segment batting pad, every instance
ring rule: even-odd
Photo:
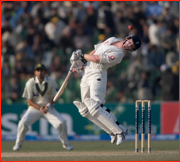
[[[88,109],[84,103],[77,101],[73,101],[74,105],[76,105],[77,109],[78,107],[79,112],[83,117],[87,117],[89,113]]]
[[[100,106],[100,104],[93,99],[89,98],[86,98],[84,101],[85,104],[88,108],[91,115],[97,119],[102,123],[109,129],[110,129],[111,132],[113,132],[113,134],[120,134],[122,133],[122,129],[114,122],[114,120],[111,115]]]
[[[103,124],[89,113],[89,111],[87,107],[84,103],[77,101],[72,102],[75,104],[73,105],[77,105],[76,106],[79,110],[79,112],[82,116],[87,118],[92,122],[98,126],[106,132],[106,133],[111,134],[113,133]]]
[[[113,119],[115,123],[116,121],[117,123],[117,120],[114,114],[110,111],[109,113]],[[124,132],[126,132],[127,129],[122,125],[120,123],[119,125],[117,124],[122,130]],[[103,106],[102,108],[106,111],[107,108]]]

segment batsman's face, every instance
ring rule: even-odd
[[[36,69],[34,73],[35,73],[35,74],[39,80],[43,80],[46,73],[46,71],[42,69]]]
[[[127,50],[131,50],[135,49],[135,46],[132,39],[126,39],[123,45],[123,48]]]

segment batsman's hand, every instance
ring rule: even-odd
[[[48,111],[48,107],[46,106],[42,106],[44,107],[40,107],[40,109],[41,113],[46,114]]]
[[[85,63],[86,65],[87,61],[84,57],[84,55],[80,49],[77,50],[72,53],[72,55],[70,59],[70,63],[72,64],[74,60],[76,63],[76,65],[79,65],[79,62],[83,62],[84,65]]]
[[[71,59],[70,57],[70,62],[80,60],[82,52],[79,48],[78,50],[74,51],[72,54]]]
[[[84,69],[84,65],[82,61],[81,63],[78,64],[80,65],[76,65],[72,68],[72,72],[75,73],[79,73],[83,71]]]

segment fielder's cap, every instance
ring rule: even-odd
[[[35,65],[35,66],[34,70],[41,69],[46,70],[45,66],[42,64],[39,64]]]
[[[141,47],[141,41],[139,37],[137,36],[133,36],[131,37],[133,41],[135,46],[135,50],[136,50]]]
[[[59,18],[57,17],[53,17],[52,19],[51,17],[51,22],[54,23],[58,22],[59,20]]]

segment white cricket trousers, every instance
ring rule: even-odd
[[[107,82],[107,70],[101,69],[85,69],[84,73],[83,74],[83,78],[82,76],[80,87],[81,85],[81,98],[83,103],[86,98],[91,98],[100,103],[100,104],[104,104],[105,102],[105,98]]]
[[[69,144],[67,132],[67,128],[65,119],[63,118],[57,110],[53,108],[53,109],[50,108],[47,114],[43,114],[37,109],[31,106],[29,106],[28,109],[19,122],[17,132],[16,145],[22,145],[23,141],[24,141],[26,132],[30,129],[28,127],[37,121],[38,119],[43,118],[49,122],[53,127],[59,130],[59,137],[63,145],[64,144]]]

